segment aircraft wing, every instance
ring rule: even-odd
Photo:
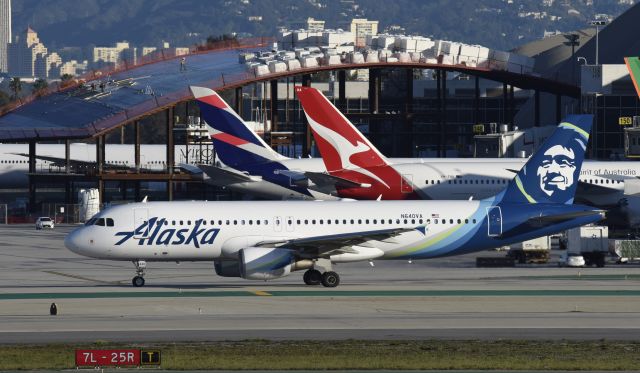
[[[365,188],[372,186],[369,184],[358,183],[344,178],[333,176],[324,172],[303,172],[291,170],[279,170],[278,173],[288,176],[294,184],[312,189],[320,189],[342,187],[348,187],[352,188],[356,187]],[[314,185],[308,185],[310,180]]]
[[[588,182],[579,181],[578,186],[578,191],[592,194],[596,194],[600,195],[604,194],[613,193],[617,191],[604,185],[586,183]]]
[[[51,156],[41,155],[35,155],[35,158],[41,160],[50,162],[59,167],[64,167],[66,162],[65,158]],[[111,163],[106,160],[105,165],[109,170],[126,170],[132,171],[136,170],[135,167],[129,164],[121,164]],[[79,160],[71,158],[69,161],[71,167],[82,167],[87,168],[92,167],[96,167],[96,161],[89,161]],[[151,169],[142,167],[139,169],[148,172],[158,172],[158,169]],[[13,153],[11,154],[22,156],[28,158],[30,154],[24,153]],[[184,169],[191,173],[196,173],[191,169]],[[179,167],[184,168],[185,165],[179,165]]]
[[[592,210],[590,211],[580,211],[558,214],[533,217],[522,223],[504,232],[501,236],[504,238],[524,233],[529,231],[533,228],[537,229],[556,224],[569,220],[577,218],[590,216],[599,215],[603,218],[605,217],[605,210]]]
[[[35,158],[46,161],[51,162],[57,165],[64,166],[66,161],[65,158],[55,157],[51,156],[35,155]],[[70,165],[95,165],[95,162],[84,161],[72,159],[70,159]],[[29,154],[25,153],[12,153],[12,154],[21,156],[29,158]]]
[[[197,167],[217,184],[222,185],[228,185],[232,184],[257,181],[256,178],[246,174],[215,166],[207,165],[198,165]]]
[[[424,226],[409,228],[399,228],[346,233],[333,235],[326,235],[296,239],[274,240],[270,240],[257,243],[255,246],[260,247],[271,247],[292,249],[302,254],[306,254],[310,256],[319,257],[352,252],[351,246],[358,245],[371,241],[383,241],[387,242],[402,233],[414,231],[418,231],[424,234],[425,230]]]

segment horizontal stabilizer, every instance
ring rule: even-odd
[[[240,183],[247,182],[252,182],[257,181],[256,178],[249,175],[225,169],[216,166],[204,165],[197,165],[208,177],[212,179],[216,185],[224,185]]]
[[[504,232],[501,236],[501,238],[506,238],[519,235],[529,232],[533,229],[538,229],[562,223],[563,222],[579,218],[600,216],[601,220],[605,218],[605,210],[589,210],[587,211],[578,211],[556,214],[533,217],[522,223]]]

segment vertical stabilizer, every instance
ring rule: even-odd
[[[497,196],[497,200],[512,203],[548,203],[571,204],[574,198],[593,120],[593,115],[570,115],[562,122],[558,126],[554,132],[531,157],[502,193]]]
[[[218,157],[228,166],[236,167],[242,164],[252,164],[283,160],[285,157],[276,152],[264,142],[220,96],[213,90],[208,88],[191,86],[190,88],[200,108],[201,114],[206,123]]]

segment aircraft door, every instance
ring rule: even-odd
[[[295,228],[295,222],[293,217],[291,216],[287,216],[286,219],[285,223],[286,231],[289,232],[293,232]]]
[[[401,175],[401,192],[404,193],[412,193],[413,191],[413,176],[409,174],[405,174]]]
[[[278,216],[277,216],[273,218],[273,224],[275,233],[276,232],[282,232],[283,228],[283,221],[282,217]]]
[[[144,223],[148,223],[148,209],[144,208],[135,208],[134,211],[134,238],[144,238],[148,237],[149,233],[149,227]],[[145,228],[138,232],[138,227],[143,226],[141,225],[145,224]]]
[[[488,231],[488,236],[493,237],[500,236],[502,233],[502,218],[501,209],[499,206],[487,207]]]

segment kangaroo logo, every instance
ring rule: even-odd
[[[539,178],[540,189],[549,196],[553,195],[557,191],[565,191],[574,184],[576,167],[575,156],[574,150],[560,145],[555,145],[547,150],[543,155],[543,160],[537,170],[537,174]]]

